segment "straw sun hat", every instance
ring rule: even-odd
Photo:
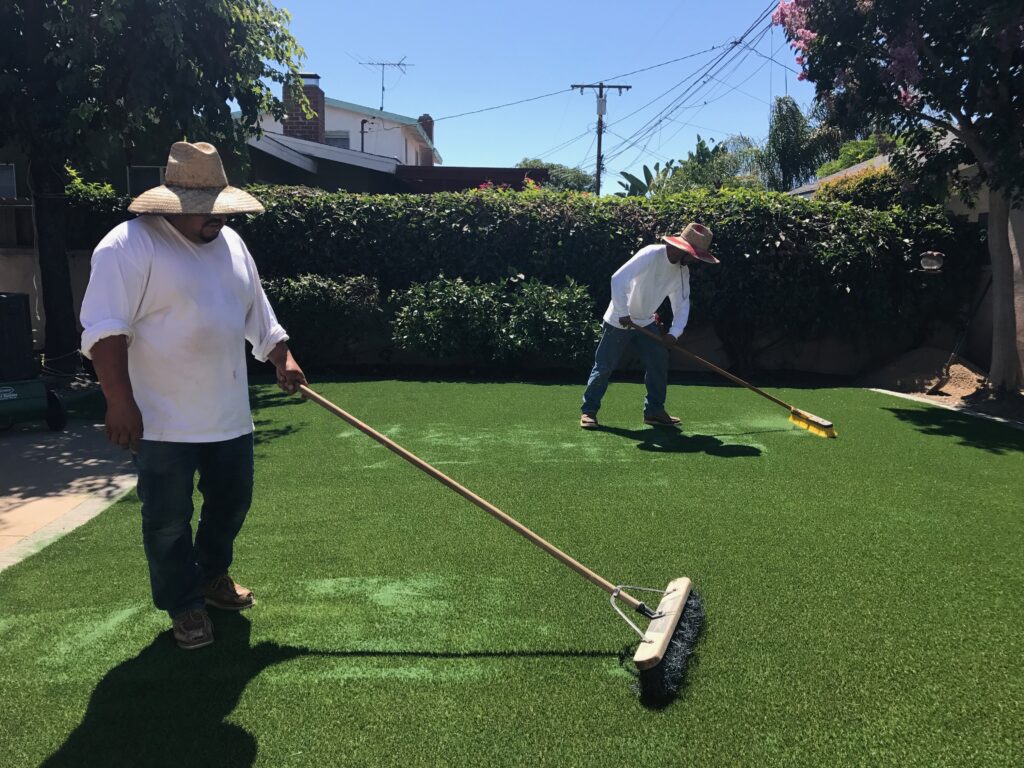
[[[677,248],[685,250],[698,259],[715,265],[721,262],[708,251],[713,237],[711,230],[702,224],[690,223],[685,228],[682,233],[675,235],[667,235],[662,238],[663,241]]]
[[[227,178],[217,150],[213,145],[203,142],[198,143],[176,142],[171,147],[166,168],[164,184],[146,191],[134,199],[127,210],[140,214],[215,214],[260,213],[265,209],[254,197],[240,189],[228,185]]]

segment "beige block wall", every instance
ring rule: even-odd
[[[29,248],[0,249],[0,292],[25,293],[30,296],[30,310],[32,318],[33,342],[35,350],[40,350],[44,347],[45,331],[45,313],[40,286],[40,277],[37,257],[35,251]],[[91,252],[87,251],[71,251],[68,255],[75,315],[78,316],[89,276]]]

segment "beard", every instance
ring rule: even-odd
[[[225,223],[223,219],[216,218],[205,221],[199,232],[200,239],[207,243],[214,241],[219,235],[221,230]],[[211,227],[216,227],[216,230],[211,233]]]

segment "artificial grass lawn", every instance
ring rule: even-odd
[[[865,390],[775,390],[786,400],[837,423],[839,440],[822,440],[788,424],[785,412],[744,390],[727,387],[670,387],[669,407],[686,421],[680,435],[640,424],[641,385],[613,383],[600,416],[605,431],[584,433],[575,426],[581,386],[425,382],[361,381],[317,385],[322,393],[477,492],[613,581],[656,586],[688,574],[704,597],[708,619],[683,697],[665,710],[644,710],[618,657],[634,641],[603,593],[464,500],[325,411],[257,386],[257,497],[236,549],[235,576],[257,591],[257,607],[242,616],[216,613],[217,644],[190,654],[175,649],[164,617],[151,607],[134,495],[0,577],[0,765],[243,765],[275,766],[1020,765],[1024,760],[1024,518],[1024,433]]]

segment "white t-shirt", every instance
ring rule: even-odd
[[[117,335],[127,336],[129,374],[135,398],[142,415],[144,440],[193,443],[223,441],[247,434],[254,429],[249,405],[244,339],[252,343],[254,356],[263,362],[276,344],[289,338],[274,315],[260,283],[255,264],[239,234],[225,226],[214,241],[204,244],[191,243],[161,215],[146,215],[121,224],[106,235],[93,252],[90,278],[81,309],[83,355],[91,358],[91,347],[102,338]]]
[[[604,316],[604,321],[616,328],[620,328],[619,318],[628,315],[636,325],[645,326],[654,322],[654,315],[666,296],[669,297],[673,313],[673,321],[669,333],[678,339],[687,324],[690,308],[689,267],[679,264],[673,264],[667,259],[667,246],[655,244],[644,247],[611,276],[611,301]]]

